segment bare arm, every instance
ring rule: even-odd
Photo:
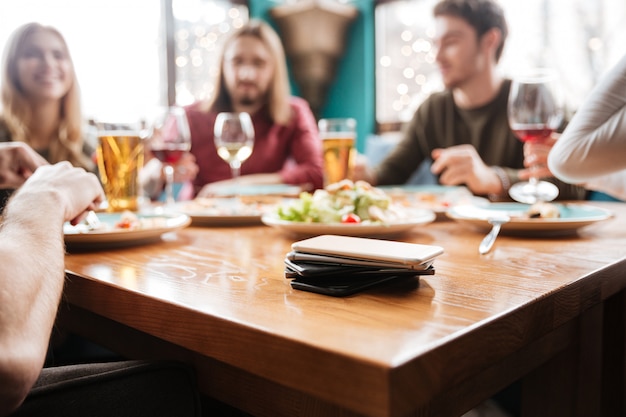
[[[556,177],[570,183],[587,183],[595,178],[626,170],[626,160],[623,156],[626,152],[626,55],[621,60],[599,83],[575,115],[561,137],[556,143],[549,154],[548,161],[549,167]]]
[[[39,168],[13,196],[5,209],[0,230],[0,263],[3,267],[0,271],[0,415],[5,415],[20,405],[37,378],[42,368],[64,281],[64,248],[62,225],[65,220],[77,219],[86,208],[100,202],[103,197],[102,189],[95,175],[87,173],[82,168],[73,168],[68,162]]]

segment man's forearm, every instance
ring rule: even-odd
[[[2,390],[8,397],[3,399],[7,404],[16,402],[28,391],[36,379],[44,362],[49,339],[64,282],[64,252],[62,232],[58,229],[62,221],[42,215],[35,217],[30,203],[25,208],[19,204],[9,205],[0,230],[0,262],[2,266],[0,276],[0,386],[10,387],[10,391]]]

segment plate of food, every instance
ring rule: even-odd
[[[484,231],[489,230],[492,226],[488,223],[488,219],[502,215],[510,216],[510,221],[502,225],[501,233],[524,235],[559,235],[572,234],[581,228],[611,218],[614,214],[609,210],[582,203],[540,203],[532,205],[517,203],[492,203],[484,206],[466,205],[461,205],[453,207],[447,212],[447,216],[457,221],[470,224]]]
[[[347,179],[337,183],[328,185],[324,190],[317,190],[313,193],[301,193],[300,198],[278,205],[273,212],[263,215],[262,220],[266,225],[296,234],[311,235],[330,234],[356,236],[370,236],[395,235],[406,232],[416,226],[427,224],[435,220],[436,215],[432,210],[411,208],[394,205],[391,199],[385,192],[362,181],[352,182]]]
[[[262,224],[261,217],[275,208],[277,204],[284,200],[282,197],[272,196],[260,196],[255,196],[228,197],[222,198],[197,198],[193,200],[176,203],[172,209],[174,211],[186,214],[190,217],[194,226],[236,226],[255,225]]]
[[[82,223],[73,226],[69,223],[65,223],[63,227],[65,242],[68,249],[76,250],[130,246],[155,242],[160,240],[162,235],[188,226],[191,222],[190,217],[184,214],[171,214],[145,215],[126,211],[122,213],[98,213],[99,225],[95,226]]]
[[[272,196],[297,197],[301,190],[300,186],[285,184],[269,184],[247,185],[232,185],[220,185],[212,189],[212,196],[215,197],[256,196]]]
[[[384,186],[378,187],[389,195],[395,204],[403,205],[409,207],[428,209],[436,213],[438,219],[448,219],[445,214],[452,206],[471,204],[479,206],[486,205],[489,201],[485,198],[474,196],[468,188],[463,186],[423,185],[401,185],[397,186]]]

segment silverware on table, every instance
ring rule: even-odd
[[[486,235],[482,241],[479,246],[479,254],[487,254],[491,249],[500,231],[502,225],[510,221],[510,217],[505,215],[499,215],[496,217],[489,217],[488,222],[493,226],[490,232]]]
[[[100,220],[96,214],[93,210],[90,210],[87,215],[85,219],[85,222],[89,228],[89,230],[96,230],[100,228],[101,224]]]

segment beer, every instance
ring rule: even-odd
[[[354,134],[347,133],[334,132],[322,138],[324,162],[324,181],[325,185],[334,183],[346,178],[351,178],[355,155],[354,140],[355,142]]]
[[[320,119],[318,123],[320,137],[322,140],[324,163],[324,182],[325,186],[345,179],[351,179],[354,164],[356,156],[355,144],[356,138],[356,120],[351,118],[337,118],[333,119]]]
[[[103,132],[99,137],[99,145],[97,149],[97,161],[101,180],[108,202],[108,212],[114,212],[128,210],[134,211],[138,210],[138,199],[140,195],[139,171],[143,165],[144,155],[144,149],[143,142],[137,132]]]

